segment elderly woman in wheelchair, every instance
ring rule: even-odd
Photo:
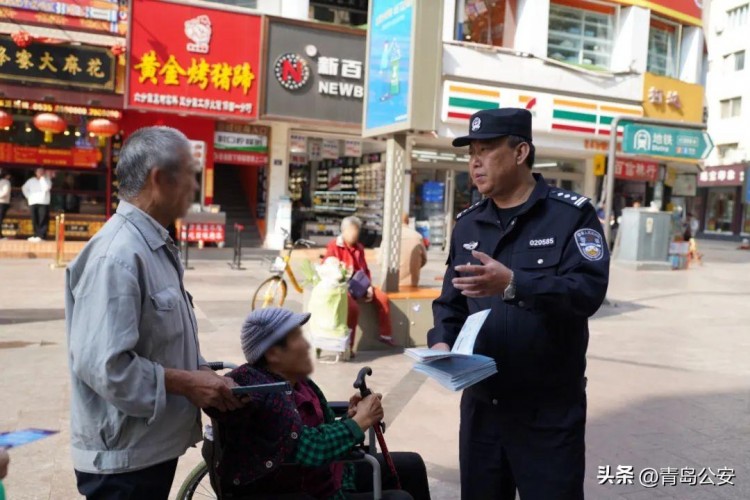
[[[226,374],[242,387],[288,382],[289,391],[264,393],[252,392],[245,396],[245,407],[227,413],[208,408],[213,425],[213,441],[204,441],[203,455],[208,466],[211,483],[219,498],[244,499],[277,499],[290,498],[343,499],[373,498],[373,492],[380,493],[380,485],[374,484],[373,468],[353,455],[364,440],[366,432],[383,419],[383,410],[379,395],[374,394],[364,398],[355,394],[340,411],[341,418],[337,420],[335,412],[317,385],[308,378],[314,368],[309,353],[310,346],[302,335],[301,326],[308,321],[310,314],[295,314],[285,309],[270,308],[253,311],[242,326],[241,343],[247,363]],[[388,488],[399,483],[403,489],[384,491],[381,498],[429,500],[429,493],[425,466],[420,456],[414,453],[391,453],[399,478],[390,477],[389,468],[370,458],[377,470],[383,470],[383,487]]]

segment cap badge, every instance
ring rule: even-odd
[[[472,120],[471,127],[471,131],[474,132],[478,131],[481,127],[481,120],[478,116]]]

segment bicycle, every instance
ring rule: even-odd
[[[292,243],[290,233],[284,229],[283,231],[285,237],[284,254],[277,256],[272,262],[270,268],[270,272],[274,275],[267,279],[260,284],[253,295],[251,306],[251,310],[258,308],[265,308],[273,306],[282,307],[286,298],[288,289],[287,283],[283,276],[287,275],[292,286],[299,294],[303,293],[303,288],[296,277],[290,263],[293,250],[300,247],[311,248],[317,244],[315,242],[303,239],[299,239]]]

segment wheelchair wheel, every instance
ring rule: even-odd
[[[205,463],[201,462],[190,472],[180,488],[176,498],[179,500],[202,499],[219,499],[211,486],[207,467]]]
[[[270,307],[282,307],[287,294],[287,283],[279,276],[273,276],[260,284],[253,295],[251,306],[251,310],[260,309]]]

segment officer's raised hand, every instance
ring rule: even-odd
[[[513,274],[511,270],[498,261],[483,252],[476,251],[472,251],[472,256],[480,261],[482,265],[459,265],[455,267],[455,270],[465,276],[453,278],[452,282],[455,288],[461,291],[464,296],[472,298],[476,298],[487,297],[495,295],[502,295],[511,281]]]

